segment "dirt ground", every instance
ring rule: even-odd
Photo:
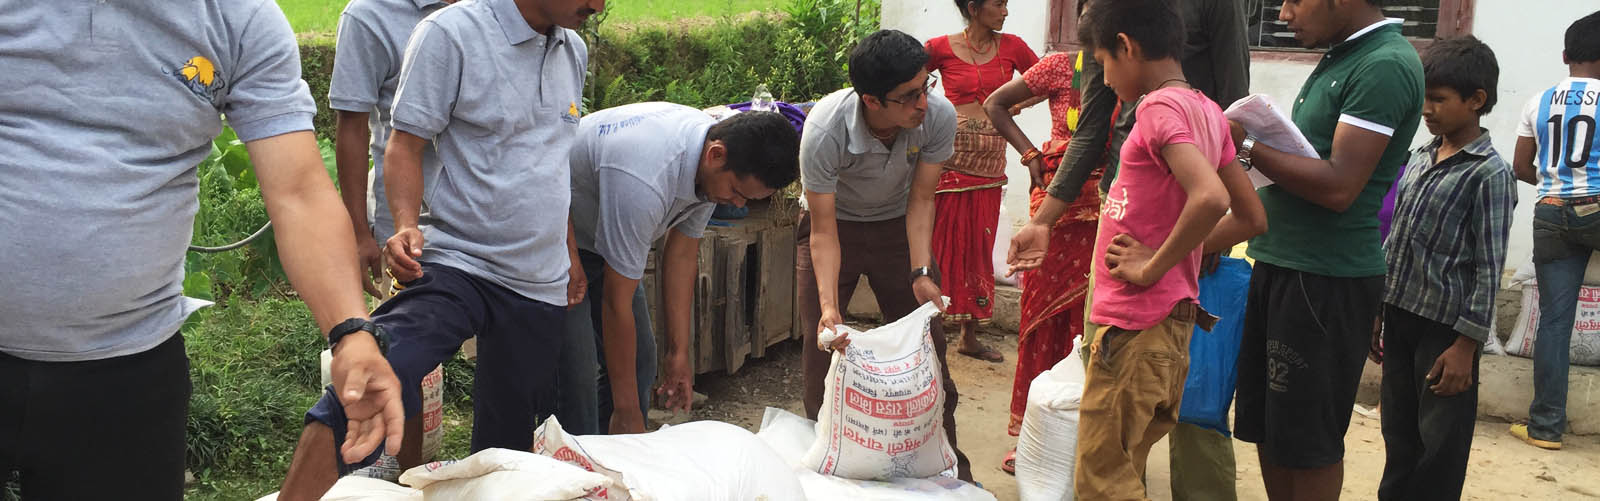
[[[1600,499],[1600,436],[1567,436],[1564,451],[1554,452],[1533,448],[1506,434],[1506,423],[1479,421],[1463,499],[1480,500],[1529,499]],[[1003,457],[1016,441],[1005,433],[1015,363],[1016,335],[984,330],[982,342],[1008,355],[1005,363],[989,363],[951,353],[951,372],[962,393],[958,409],[959,443],[973,463],[974,477],[1001,500],[1018,499],[1016,480],[998,468]],[[736,375],[710,374],[699,377],[696,390],[710,397],[694,409],[688,419],[726,421],[757,432],[765,406],[776,406],[801,415],[800,342],[788,341],[769,349],[767,358],[749,362]],[[1355,414],[1346,441],[1347,455],[1344,499],[1374,499],[1384,464],[1383,441],[1378,420]],[[1239,500],[1267,500],[1260,478],[1260,468],[1252,444],[1235,441]],[[1171,500],[1166,441],[1160,442],[1152,452],[1148,470],[1151,499]]]

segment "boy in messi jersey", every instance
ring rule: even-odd
[[[1570,337],[1574,327],[1576,306],[1587,262],[1592,252],[1600,248],[1600,142],[1596,142],[1597,109],[1600,105],[1600,10],[1574,22],[1565,33],[1564,61],[1569,65],[1569,77],[1537,95],[1526,105],[1518,132],[1513,164],[1517,178],[1538,188],[1533,225],[1533,254],[1541,315],[1534,350],[1534,397],[1529,410],[1529,423],[1512,425],[1511,434],[1535,446],[1552,450],[1561,449],[1561,438],[1567,424],[1566,413]]]

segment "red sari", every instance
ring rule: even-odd
[[[1023,273],[1017,367],[1014,379],[1008,433],[1017,436],[1026,409],[1029,386],[1040,373],[1053,367],[1071,352],[1076,338],[1083,334],[1086,292],[1097,228],[1100,201],[1098,191],[1101,169],[1097,169],[1080,188],[1080,195],[1051,229],[1048,250],[1040,269]],[[1034,94],[1049,97],[1053,120],[1052,139],[1043,148],[1044,181],[1047,186],[1055,176],[1076,123],[1079,94],[1073,84],[1075,54],[1050,54],[1023,75]],[[1030,193],[1030,216],[1036,213],[1048,195],[1043,186],[1033,188]]]

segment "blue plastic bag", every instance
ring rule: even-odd
[[[1228,424],[1228,411],[1234,398],[1237,375],[1237,360],[1240,346],[1245,308],[1252,268],[1245,259],[1222,257],[1216,271],[1199,279],[1199,301],[1203,308],[1220,319],[1211,331],[1207,332],[1195,327],[1189,348],[1190,364],[1181,405],[1179,421],[1215,430],[1226,436],[1231,436]]]

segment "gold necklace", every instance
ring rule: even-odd
[[[983,50],[979,50],[976,44],[975,45],[969,31],[971,27],[963,29],[963,33],[966,44],[973,56],[972,60],[974,65],[977,65],[978,56],[988,55],[997,48],[998,42],[993,36],[994,32],[991,31],[991,38],[987,48]]]

